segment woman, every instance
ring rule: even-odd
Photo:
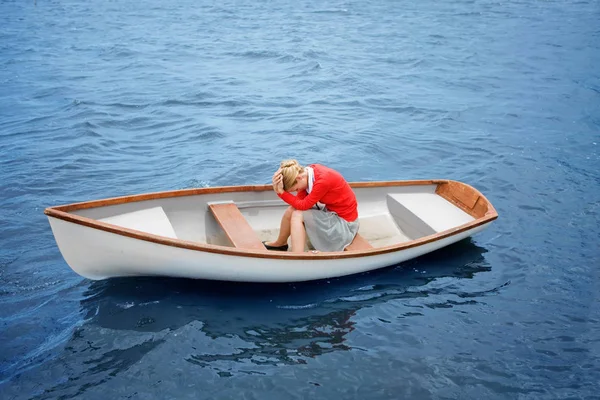
[[[280,168],[275,172],[272,179],[273,189],[281,199],[290,205],[282,218],[278,239],[273,242],[262,242],[268,250],[274,250],[287,251],[288,247],[287,241],[291,234],[292,252],[304,252],[306,244],[306,235],[315,249],[321,251],[342,251],[352,242],[359,229],[357,205],[355,194],[340,173],[323,165],[313,164],[304,168],[295,160],[286,160],[281,162]],[[297,192],[296,197],[289,192]]]

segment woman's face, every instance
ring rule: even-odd
[[[286,191],[290,192],[295,192],[305,190],[308,186],[308,173],[304,172],[297,175],[296,179],[296,183]]]

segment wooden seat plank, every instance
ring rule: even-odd
[[[249,224],[238,208],[234,203],[224,203],[220,204],[208,204],[213,215],[224,231],[226,235],[233,245],[237,248],[259,250],[265,250],[265,247],[256,233]]]
[[[360,250],[368,250],[373,248],[373,246],[365,239],[359,234],[357,234],[351,244],[346,247],[345,250],[349,251]]]

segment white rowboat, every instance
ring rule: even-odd
[[[360,231],[354,242],[343,252],[297,253],[265,250],[261,240],[274,240],[277,236],[280,220],[287,206],[273,191],[271,185],[219,187],[180,190],[129,196],[50,207],[45,210],[58,246],[68,265],[78,274],[93,280],[127,276],[166,276],[229,281],[264,282],[297,282],[344,276],[394,265],[433,251],[466,238],[486,228],[499,215],[491,204],[478,190],[461,182],[446,180],[419,180],[351,183],[359,204]]]

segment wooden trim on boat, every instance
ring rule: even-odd
[[[48,208],[66,212],[70,212],[85,209],[125,204],[135,202],[139,202],[159,199],[180,197],[211,194],[254,191],[258,192],[263,191],[272,190],[272,185],[250,185],[246,186],[240,186],[218,187],[202,188],[186,189],[133,195],[97,200],[76,203]]]
[[[487,215],[497,215],[496,211],[486,197],[477,190],[471,186],[457,181],[450,181],[439,183],[436,189],[436,193],[473,217],[477,219],[481,218]]]
[[[498,214],[489,201],[479,192],[470,186],[460,182],[445,180],[420,180],[416,181],[394,181],[350,183],[351,187],[358,188],[404,186],[426,185],[439,184],[435,192],[476,218],[476,220],[448,230],[407,242],[364,250],[338,252],[306,253],[276,252],[265,250],[253,250],[207,244],[177,239],[173,239],[126,228],[70,213],[77,210],[165,198],[219,193],[253,191],[262,191],[273,190],[271,185],[238,186],[190,189],[127,196],[72,204],[46,208],[44,212],[47,216],[88,227],[136,239],[178,248],[243,257],[295,260],[334,259],[361,257],[383,254],[407,249],[419,246],[449,237],[491,222],[497,218]],[[475,195],[480,196],[473,201]]]
[[[198,188],[149,193],[96,200],[49,207],[47,210],[56,210],[68,212],[98,207],[102,207],[122,204],[160,199],[221,193],[246,192],[260,192],[273,190],[271,184],[263,185],[229,186],[220,187]],[[431,185],[447,182],[447,180],[414,180],[412,181],[394,181],[362,182],[350,183],[350,187],[357,188],[385,187],[402,186]]]

